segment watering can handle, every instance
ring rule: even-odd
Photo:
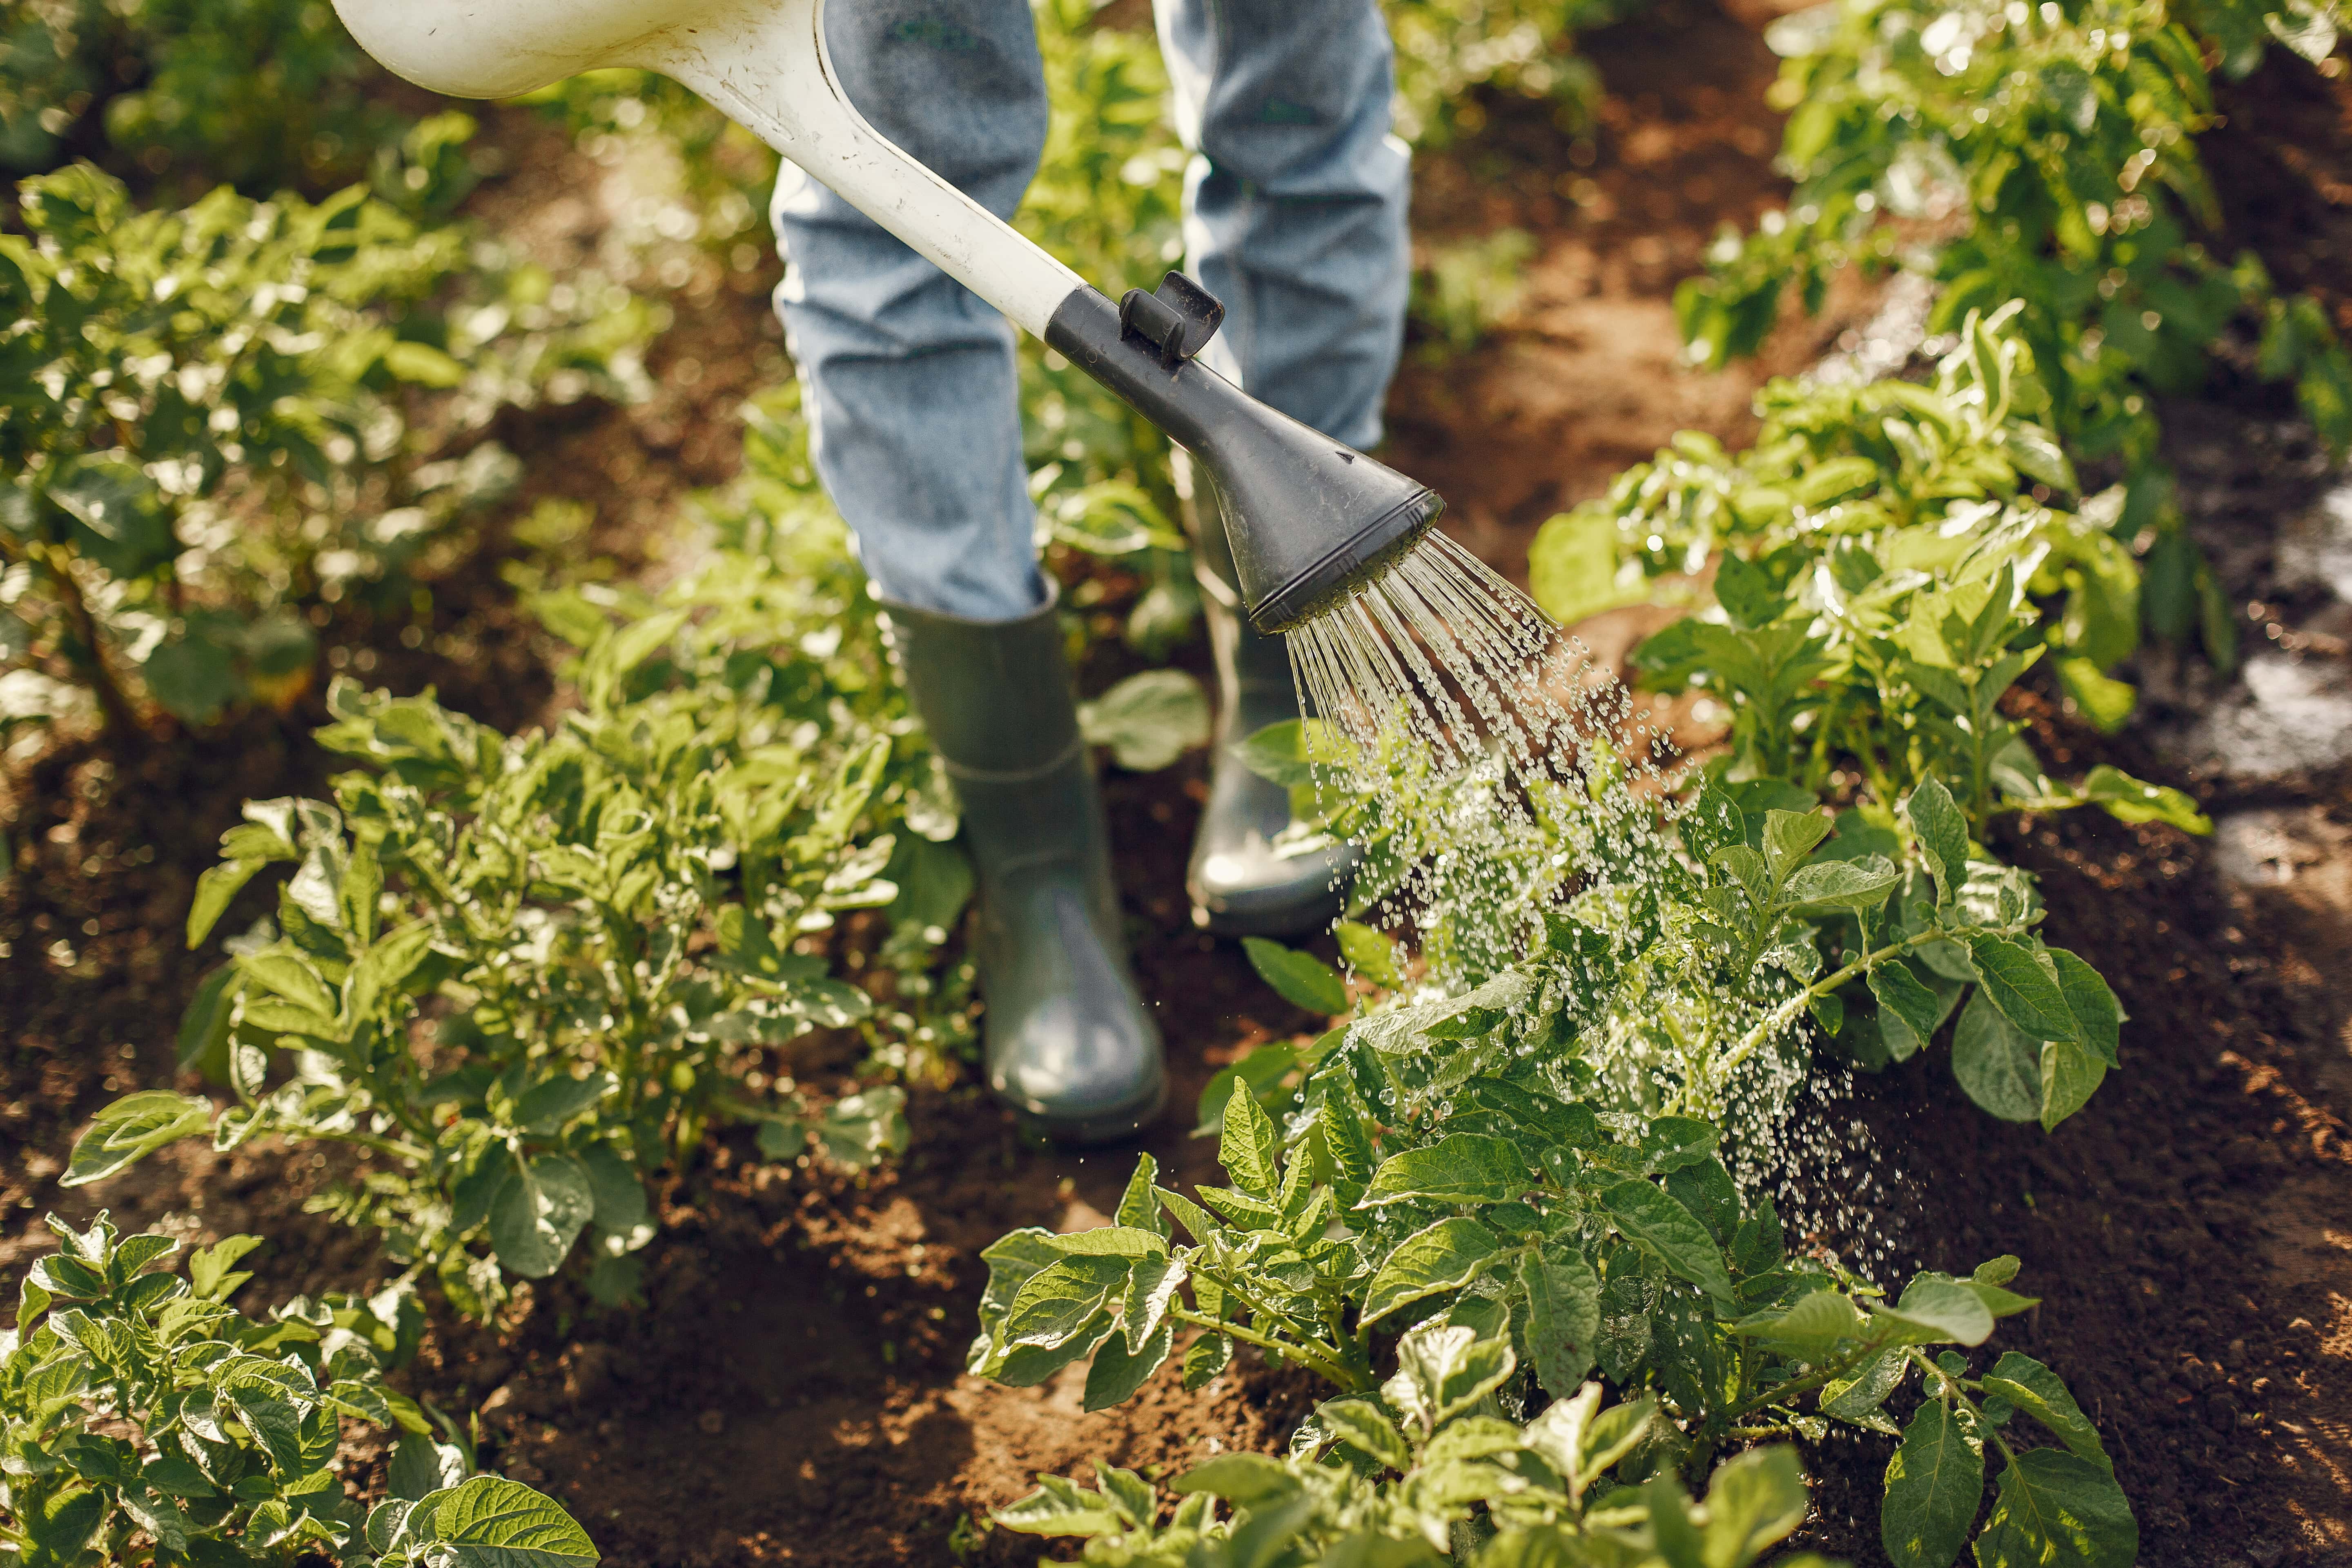
[[[824,36],[824,0],[336,0],[338,12],[362,46],[395,73],[436,91],[473,98],[513,97],[580,71],[615,67],[648,68],[677,78],[1037,338],[1072,294],[1092,292],[1083,279],[877,132],[849,100],[832,66]]]

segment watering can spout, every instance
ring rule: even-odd
[[[513,98],[583,70],[619,67],[656,70],[680,79],[1032,334],[1045,340],[1191,451],[1213,483],[1234,549],[1246,609],[1262,630],[1283,631],[1380,571],[1430,528],[1443,504],[1432,491],[1258,403],[1192,358],[1215,326],[1214,300],[1178,274],[1155,296],[1131,295],[1125,310],[873,129],[843,93],[824,46],[824,0],[334,0],[341,17],[364,49],[394,72],[432,90],[467,98]]]
[[[1045,341],[1149,418],[1193,457],[1215,498],[1229,539],[1244,607],[1261,632],[1285,632],[1372,577],[1424,534],[1442,512],[1443,500],[1423,485],[1265,405],[1185,353],[1171,353],[1158,340],[1139,304],[1154,297],[1132,293],[1120,310],[1088,288],[1065,300],[1049,322]],[[1181,274],[1171,274],[1160,298],[1209,298]],[[1195,353],[1206,333],[1186,343]]]

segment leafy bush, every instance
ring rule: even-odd
[[[714,1122],[752,1123],[770,1159],[811,1151],[855,1169],[904,1146],[898,1089],[875,1089],[814,1113],[781,1077],[772,1095],[740,1059],[751,1049],[866,1018],[870,1000],[796,944],[847,910],[887,906],[905,895],[883,875],[898,847],[876,821],[953,832],[953,815],[909,794],[934,778],[927,758],[862,725],[818,658],[770,648],[782,617],[761,605],[751,571],[724,574],[731,604],[579,629],[581,708],[553,731],[508,738],[433,702],[334,687],[322,745],[373,765],[336,780],[336,802],[252,802],[190,911],[190,944],[203,941],[243,883],[271,863],[294,863],[274,922],[240,940],[193,1003],[181,1037],[187,1059],[212,1064],[238,1095],[230,1109],[159,1090],[109,1107],[78,1144],[69,1182],[98,1181],[170,1142],[207,1131],[225,1149],[261,1135],[351,1143],[366,1153],[362,1180],[320,1201],[345,1220],[380,1227],[395,1259],[431,1268],[461,1310],[485,1317],[505,1298],[504,1277],[551,1275],[588,1233],[592,1290],[614,1300],[635,1290],[635,1252],[655,1234],[643,1181],[688,1160]],[[919,868],[960,904],[971,882],[952,847],[929,843]],[[953,923],[955,908],[922,914],[927,930]],[[786,598],[799,590],[771,576],[766,591]]]
[[[1474,347],[1515,310],[1525,290],[1524,264],[1537,252],[1534,239],[1523,230],[1506,227],[1480,238],[1432,247],[1415,273],[1411,315],[1435,335],[1428,348],[1439,354],[1465,352]]]
[[[1718,1467],[1696,1510],[1669,1469],[1641,1488],[1603,1486],[1612,1468],[1638,1468],[1640,1451],[1657,1436],[1655,1401],[1601,1407],[1601,1387],[1591,1382],[1523,1425],[1498,1413],[1518,1366],[1510,1344],[1433,1321],[1410,1330],[1398,1342],[1399,1369],[1375,1397],[1354,1396],[1323,1405],[1284,1460],[1240,1452],[1213,1458],[1176,1478],[1171,1489],[1184,1500],[1163,1527],[1157,1491],[1135,1473],[1097,1463],[1097,1489],[1044,1476],[1040,1490],[992,1516],[997,1525],[1022,1532],[1087,1539],[1085,1562],[1188,1568],[1377,1562],[1411,1568],[1453,1562],[1492,1568],[1541,1562],[1571,1568],[1629,1568],[1635,1564],[1744,1568],[1801,1524],[1810,1501],[1793,1451],[1759,1448]],[[1784,1568],[1827,1568],[1820,1557],[1783,1559]],[[1235,1510],[1228,1521],[1214,1517],[1220,1499]]]
[[[23,174],[53,169],[66,143],[110,142],[124,172],[230,183],[254,195],[298,186],[318,191],[365,173],[377,152],[394,149],[409,128],[409,119],[372,93],[385,79],[321,0],[45,0],[13,9],[0,58],[0,167]],[[102,137],[81,128],[86,120],[102,123]]]
[[[1536,1497],[1489,1475],[1452,1493],[1403,1434],[1493,1394],[1499,1414],[1553,1400],[1537,1426],[1591,1419],[1591,1371],[1658,1405],[1623,1479],[1660,1476],[1640,1498],[1655,1531],[1675,1473],[1704,1474],[1723,1447],[1779,1436],[1821,1436],[1832,1422],[1892,1433],[1887,1402],[1907,1386],[1925,1393],[1889,1477],[1882,1520],[1891,1556],[1905,1568],[1948,1563],[1967,1540],[1984,1495],[1983,1447],[2004,1459],[1977,1551],[1982,1568],[2063,1561],[2128,1568],[2137,1531],[2097,1436],[2053,1372],[2013,1351],[1972,1378],[1969,1356],[2005,1318],[2033,1304],[2006,1289],[2017,1260],[1993,1259],[1967,1279],[1924,1271],[1896,1299],[1825,1262],[1788,1256],[1769,1199],[1746,1202],[1719,1154],[1717,1128],[1692,1117],[1612,1118],[1557,1090],[1556,1063],[1514,1052],[1490,1025],[1460,1026],[1448,1053],[1386,1051],[1350,1040],[1309,1077],[1300,1111],[1279,1129],[1248,1093],[1227,1100],[1219,1156],[1231,1185],[1185,1196],[1156,1185],[1156,1166],[1144,1156],[1109,1227],[1064,1236],[1026,1228],[994,1243],[971,1371],[1021,1387],[1090,1356],[1084,1402],[1092,1409],[1122,1402],[1172,1357],[1181,1328],[1201,1330],[1180,1358],[1187,1387],[1213,1378],[1244,1342],[1317,1373],[1342,1392],[1293,1438],[1294,1455],[1345,1445],[1335,1465],[1373,1477],[1398,1470],[1385,1507],[1346,1511],[1356,1489],[1339,1474],[1320,1487],[1266,1460],[1244,1463],[1194,1488],[1252,1504],[1280,1498],[1297,1517],[1331,1531],[1460,1517],[1487,1500],[1494,1526],[1526,1523],[1514,1499],[1553,1509],[1540,1472],[1518,1471]],[[1446,1461],[1545,1445],[1496,1426],[1473,1426]],[[2021,1410],[2063,1447],[2035,1449],[1998,1431]],[[1565,1561],[1633,1562],[1583,1549]],[[1668,1563],[1696,1559],[1654,1536]],[[1084,1508],[1066,1494],[1036,1512]]]
[[[2305,408],[2331,447],[2352,444],[2352,362],[2312,300],[2281,300],[2251,255],[2232,265],[2205,248],[2221,220],[2194,140],[2213,120],[2207,50],[2234,78],[2252,69],[2273,34],[2315,61],[2336,47],[2330,11],[2258,0],[2072,0],[2039,8],[1974,1],[1839,0],[1778,23],[1769,37],[1786,60],[1773,100],[1790,112],[1781,160],[1798,184],[1790,205],[1744,239],[1727,233],[1712,254],[1707,276],[1684,285],[1675,306],[1694,358],[1713,365],[1755,351],[1792,288],[1809,310],[1818,309],[1832,273],[1856,260],[1885,268],[1905,256],[1941,285],[1929,330],[1943,332],[2007,300],[2022,302],[2011,330],[2026,342],[2051,398],[2047,420],[2069,451],[2122,464],[2150,521],[2168,508],[2164,476],[2155,468],[2156,397],[2201,385],[2209,352],[2234,319],[2260,326],[2262,374],[2295,382]],[[2146,605],[2151,628],[2178,640],[2195,627],[2186,584],[2151,591]],[[2195,554],[2166,516],[2171,569],[2195,574]]]
[[[1600,100],[1601,84],[1590,63],[1573,53],[1574,34],[1622,19],[1639,8],[1640,0],[1388,0],[1385,6],[1397,46],[1397,130],[1407,141],[1438,146],[1482,122],[1475,89],[1485,88],[1553,103],[1559,114],[1573,125],[1588,120]]]
[[[599,1555],[583,1532],[553,1501],[518,1483],[474,1473],[460,1445],[436,1442],[424,1411],[382,1380],[414,1351],[422,1319],[405,1292],[290,1303],[268,1322],[247,1320],[227,1302],[249,1275],[232,1269],[258,1238],[238,1236],[191,1255],[187,1279],[152,1269],[180,1245],[152,1233],[122,1239],[103,1214],[83,1233],[50,1216],[60,1248],[32,1265],[13,1328],[0,1337],[0,1556],[25,1568],[80,1568],[103,1563],[280,1566],[324,1553],[345,1564],[483,1563],[528,1558],[544,1568],[587,1568]],[[337,1455],[344,1419],[401,1432],[389,1471],[392,1498],[364,1518],[345,1491]]]
[[[2074,471],[2035,416],[2050,405],[2022,343],[2006,332],[2014,307],[1985,321],[1970,316],[1932,388],[1897,381],[1852,386],[1776,380],[1757,399],[1765,422],[1755,448],[1735,459],[1709,438],[1691,433],[1617,479],[1607,497],[1547,524],[1531,552],[1536,596],[1565,622],[1715,563],[1714,607],[1649,637],[1633,659],[1643,683],[1659,690],[1705,689],[1730,710],[1729,778],[1784,780],[1813,795],[1851,775],[1864,816],[1887,827],[1893,804],[1926,778],[1955,780],[1975,833],[1997,812],[2058,809],[2093,801],[2128,821],[2161,819],[2199,833],[2208,826],[2187,797],[2102,766],[2078,787],[2054,785],[2000,700],[2021,675],[2049,654],[2066,698],[2104,732],[2119,729],[2134,707],[2134,689],[2105,673],[2137,647],[2142,577],[2126,542],[2141,526],[2120,487],[2067,511],[2048,504],[2075,490]]]
[[[315,647],[303,608],[375,584],[396,584],[450,524],[512,485],[514,459],[480,437],[498,408],[601,392],[629,396],[648,319],[642,308],[552,280],[529,268],[478,271],[454,307],[425,304],[477,260],[456,231],[424,229],[355,188],[316,205],[293,198],[259,204],[223,189],[180,211],[138,212],[121,184],[82,164],[21,187],[25,235],[0,241],[0,659],[86,682],[118,732],[138,725],[141,692],[180,720],[202,724],[245,700],[288,701],[309,679]]]

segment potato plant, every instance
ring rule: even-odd
[[[267,1321],[247,1319],[228,1302],[249,1276],[234,1267],[259,1240],[239,1236],[190,1255],[186,1278],[158,1268],[180,1243],[152,1233],[123,1238],[102,1213],[85,1232],[49,1217],[59,1248],[32,1264],[12,1329],[0,1332],[0,1560],[19,1567],[283,1568],[324,1555],[344,1564],[471,1566],[528,1561],[542,1568],[588,1568],[599,1556],[583,1531],[553,1501],[520,1484],[473,1471],[463,1447],[436,1440],[425,1412],[383,1380],[414,1348],[421,1320],[406,1294],[290,1302]],[[338,1455],[345,1420],[399,1433],[388,1475],[391,1498],[365,1515],[346,1491]]]
[[[230,182],[250,194],[266,195],[291,185],[319,186],[365,172],[371,153],[399,141],[404,118],[364,91],[382,78],[329,8],[299,0],[49,0],[12,9],[0,58],[0,170],[36,174],[56,167],[68,144],[109,143],[126,168]]]
[[[1758,398],[1766,421],[1755,448],[1735,458],[1708,438],[1689,434],[1618,479],[1609,495],[1547,525],[1533,552],[1535,592],[1562,619],[1649,592],[1652,582],[1713,570],[1713,606],[1646,639],[1633,658],[1640,680],[1655,690],[1705,690],[1728,708],[1731,776],[1777,779],[1818,794],[1843,770],[1858,779],[1862,809],[1885,824],[1891,804],[1926,776],[1953,781],[1975,831],[1995,814],[2096,804],[2127,821],[2164,820],[2196,833],[2207,826],[2188,797],[2102,766],[2077,785],[2053,783],[2000,700],[2019,678],[2047,658],[2070,704],[2110,734],[2128,721],[2137,694],[2106,672],[2138,646],[2142,580],[2126,539],[2144,526],[2119,487],[2066,510],[2052,503],[2075,490],[2074,470],[2034,416],[2050,403],[2013,326],[2014,308],[1969,320],[1932,388],[1898,381],[1855,386],[1775,381]]]
[[[739,602],[735,619],[674,609],[596,630],[576,672],[583,705],[552,730],[508,738],[433,702],[335,686],[322,745],[372,765],[336,780],[336,800],[253,802],[202,883],[188,923],[191,945],[205,939],[242,885],[268,865],[292,864],[274,920],[230,943],[231,960],[204,984],[182,1028],[186,1058],[213,1066],[236,1094],[229,1109],[160,1089],[131,1096],[105,1110],[77,1146],[68,1182],[99,1181],[174,1140],[206,1133],[224,1149],[262,1135],[344,1142],[362,1152],[361,1179],[318,1200],[344,1219],[379,1227],[395,1261],[433,1272],[454,1305],[484,1318],[505,1298],[507,1277],[546,1278],[578,1250],[593,1261],[589,1288],[609,1300],[634,1293],[636,1252],[656,1233],[644,1181],[688,1160],[714,1123],[751,1123],[770,1159],[813,1152],[856,1169],[904,1146],[898,1089],[877,1088],[813,1112],[786,1079],[769,1089],[740,1060],[748,1050],[865,1019],[870,1000],[799,943],[845,910],[891,905],[895,836],[870,824],[908,812],[902,784],[877,808],[897,742],[859,726],[806,662],[762,651],[780,622]],[[655,666],[719,662],[724,678],[671,684]],[[791,710],[793,686],[838,725],[814,724]]]
[[[1967,1543],[1984,1496],[1986,1447],[2000,1457],[1994,1504],[1974,1542],[1980,1568],[2064,1562],[2129,1568],[2137,1531],[2097,1436],[2053,1372],[2012,1351],[1975,1377],[1970,1355],[2030,1300],[2008,1290],[2017,1260],[1995,1258],[1966,1279],[1923,1271],[1896,1298],[1823,1261],[1788,1255],[1769,1199],[1747,1202],[1719,1156],[1717,1127],[1692,1117],[1601,1120],[1590,1102],[1561,1098],[1537,1074],[1484,1073],[1474,1069],[1418,1109],[1370,1052],[1342,1051],[1311,1077],[1302,1110],[1279,1128],[1246,1092],[1226,1100],[1219,1156],[1231,1185],[1171,1192],[1144,1156],[1110,1226],[1065,1236],[1027,1228],[994,1243],[971,1372],[1022,1387],[1086,1360],[1088,1408],[1122,1403],[1171,1359],[1188,1387],[1207,1383],[1244,1342],[1318,1373],[1341,1394],[1293,1437],[1294,1455],[1344,1443],[1366,1458],[1333,1461],[1387,1482],[1404,1522],[1426,1518],[1430,1493],[1466,1516],[1482,1501],[1487,1528],[1510,1528],[1519,1501],[1550,1502],[1489,1477],[1486,1489],[1423,1478],[1431,1461],[1399,1435],[1432,1414],[1416,1384],[1459,1378],[1464,1405],[1492,1392],[1502,1414],[1587,1402],[1590,1373],[1658,1402],[1643,1447],[1617,1456],[1622,1480],[1643,1480],[1653,1532],[1678,1474],[1704,1475],[1725,1448],[1776,1436],[1821,1437],[1832,1423],[1895,1432],[1887,1403],[1906,1389],[1921,1395],[1887,1479],[1882,1529],[1898,1568],[1944,1568]],[[2000,1431],[2021,1410],[2060,1446],[2039,1447]],[[1460,1370],[1424,1379],[1410,1363],[1433,1353]],[[1580,1545],[1567,1562],[1648,1562]]]
[[[1849,264],[1916,267],[1938,286],[1929,330],[1950,332],[1971,312],[2018,300],[2016,323],[2051,394],[2048,421],[2067,450],[2122,468],[2137,507],[2162,527],[2144,606],[2149,629],[2178,642],[2201,630],[2210,656],[2226,669],[2231,655],[2216,584],[2170,510],[2168,479],[2156,461],[2156,399],[2201,386],[2211,349],[2235,323],[2259,335],[2259,374],[2294,384],[2304,410],[2332,448],[2352,444],[2352,362],[2315,300],[2278,298],[2258,259],[2215,255],[2221,211],[2197,153],[2196,137],[2215,121],[2210,70],[2244,77],[2275,40],[2316,63],[2337,45],[2337,7],[2273,0],[2073,0],[2047,6],[1916,0],[1839,0],[1784,19],[1768,36],[1785,61],[1774,101],[1790,112],[1781,162],[1798,184],[1790,205],[1745,237],[1726,234],[1704,277],[1684,284],[1675,309],[1694,359],[1711,365],[1754,353],[1791,293],[1818,310],[1832,274]]]
[[[1448,1562],[1482,1568],[1554,1563],[1565,1568],[1746,1568],[1801,1523],[1810,1500],[1792,1449],[1758,1448],[1717,1467],[1696,1507],[1668,1468],[1640,1486],[1605,1484],[1621,1465],[1634,1470],[1661,1429],[1654,1399],[1602,1406],[1601,1385],[1590,1382],[1525,1423],[1502,1414],[1520,1368],[1511,1342],[1432,1320],[1399,1338],[1396,1372],[1377,1393],[1325,1402],[1284,1459],[1244,1453],[1215,1457],[1175,1479],[1170,1489],[1183,1500],[1162,1524],[1159,1492],[1137,1474],[1097,1463],[1096,1489],[1045,1475],[1039,1490],[991,1516],[1003,1529],[1087,1541],[1085,1561],[1123,1568],[1300,1568],[1312,1563],[1373,1563],[1431,1568]],[[1782,1568],[1827,1568],[1809,1553],[1781,1560]]]
[[[557,310],[549,279],[527,268],[478,275],[453,302],[433,303],[475,260],[458,231],[422,227],[357,187],[315,205],[291,197],[261,204],[222,189],[184,209],[140,211],[121,184],[85,163],[25,184],[17,195],[26,234],[0,237],[0,664],[24,667],[42,700],[11,704],[0,724],[52,717],[83,686],[119,737],[139,730],[147,700],[187,723],[210,723],[233,703],[290,700],[309,681],[316,656],[307,607],[349,595],[388,595],[447,531],[512,484],[515,459],[481,436],[499,408],[625,387],[647,317],[576,287]]]
[[[1783,20],[1769,37],[1786,61],[1774,98],[1791,112],[1781,159],[1799,183],[1789,212],[1718,247],[1707,278],[1686,285],[1676,304],[1695,357],[1713,364],[1754,352],[1792,287],[1809,310],[1819,309],[1831,273],[1856,259],[1893,262],[1896,226],[1907,219],[1944,226],[1925,263],[1942,289],[1931,329],[1948,331],[1969,310],[2021,300],[2020,326],[2051,384],[2059,432],[2070,447],[2139,467],[2152,458],[2155,395],[2189,390],[2201,382],[2205,353],[2231,317],[2249,310],[2264,331],[2264,373],[2296,382],[2306,410],[2332,446],[2352,439],[2352,363],[2315,310],[2274,298],[2257,263],[2230,264],[2198,243],[2219,226],[2219,210],[2194,141],[2213,121],[2210,66],[2235,79],[2248,74],[2275,40],[2315,63],[2336,48],[2334,7],[2258,0],[2076,0],[2045,8],[1903,0],[1841,0]]]

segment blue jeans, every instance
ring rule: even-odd
[[[1377,0],[1157,0],[1159,33],[1173,82],[1177,127],[1192,157],[1186,178],[1188,268],[1229,310],[1210,361],[1269,405],[1360,449],[1379,442],[1381,404],[1399,355],[1410,275],[1406,226],[1408,153],[1388,132],[1393,55]],[[786,164],[771,214],[789,267],[775,300],[806,390],[817,471],[856,536],[862,562],[883,597],[975,620],[1013,620],[1044,603],[1020,427],[1013,329],[998,313],[820,184]],[[1048,115],[1034,22],[1024,0],[835,0],[828,8],[827,42],[847,95],[878,131],[1001,216],[1011,216],[1038,166]]]

